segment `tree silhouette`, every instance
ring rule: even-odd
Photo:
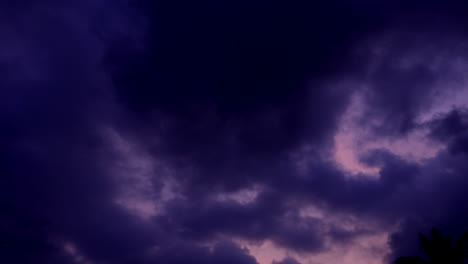
[[[451,236],[445,236],[441,234],[439,230],[433,228],[430,238],[422,234],[419,235],[420,244],[424,253],[426,254],[428,261],[420,257],[399,257],[395,262],[395,264],[463,264],[468,258],[468,231],[454,243]]]

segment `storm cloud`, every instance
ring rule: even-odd
[[[0,1],[0,124],[0,242],[0,263],[118,263],[202,263],[271,264],[342,263],[389,263],[399,256],[420,255],[416,234],[436,227],[456,236],[467,230],[468,211],[462,206],[467,204],[468,92],[464,76],[467,66],[465,26],[468,5],[457,1],[385,1],[379,4],[368,1],[220,1],[48,1]]]

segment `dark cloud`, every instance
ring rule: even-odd
[[[407,218],[402,224],[400,231],[396,233],[391,237],[390,244],[393,250],[391,257],[404,256],[421,255],[417,234],[419,233],[428,234],[433,227],[439,228],[456,237],[460,236],[466,229],[466,220],[468,216],[467,212],[461,205],[467,202],[464,194],[467,184],[465,175],[467,167],[464,163],[463,158],[455,158],[449,154],[444,153],[431,162],[435,163],[426,167],[424,177],[419,180],[419,192],[412,194],[413,210],[411,214],[406,214]]]
[[[163,226],[170,230],[179,230],[177,234],[187,239],[198,241],[202,239],[209,241],[214,238],[229,235],[233,237],[246,238],[255,241],[269,239],[282,246],[299,251],[317,251],[322,248],[323,240],[320,236],[320,221],[312,218],[303,218],[287,209],[280,194],[273,194],[265,192],[260,194],[254,201],[246,205],[235,201],[216,201],[212,200],[194,201],[195,197],[190,200],[174,200],[166,204],[167,214],[156,219],[159,226]]]
[[[269,164],[305,143],[317,145],[329,144],[338,119],[349,99],[350,89],[328,85],[326,77],[334,73],[343,72],[347,53],[360,38],[379,22],[367,23],[374,17],[361,10],[346,12],[335,4],[321,3],[308,4],[300,2],[289,4],[258,2],[228,2],[216,4],[208,1],[195,4],[182,1],[177,3],[152,3],[147,8],[151,29],[146,51],[141,54],[131,54],[120,59],[124,63],[122,67],[115,67],[114,74],[119,100],[146,123],[147,129],[157,130],[165,140],[157,148],[168,158],[181,166],[192,166],[201,170],[190,184],[213,182],[233,188],[248,180],[238,176],[218,178],[237,170],[243,175]],[[118,62],[121,51],[117,49],[118,55],[110,54]]]
[[[464,193],[468,183],[466,178],[467,168],[465,160],[467,156],[459,154],[466,154],[465,135],[467,130],[465,109],[454,109],[449,112],[435,117],[430,123],[431,129],[430,135],[436,140],[446,144],[448,150],[441,153],[435,158],[430,160],[423,168],[422,176],[417,182],[419,191],[412,195],[415,210],[410,218],[406,219],[402,224],[401,230],[393,235],[390,241],[393,251],[391,257],[416,255],[423,256],[417,234],[429,234],[432,227],[438,228],[455,237],[460,236],[467,229],[466,224],[468,213],[461,205],[467,202]]]
[[[421,117],[425,115],[430,108],[437,104],[452,91],[458,89],[456,83],[461,81],[463,70],[459,70],[457,61],[467,56],[463,47],[466,40],[453,32],[449,26],[446,32],[441,32],[437,30],[409,28],[398,30],[389,30],[382,32],[380,39],[371,41],[361,47],[361,51],[357,53],[360,58],[368,61],[368,67],[363,68],[362,81],[366,87],[362,91],[364,113],[361,118],[362,125],[370,126],[378,138],[384,135],[398,137],[406,135],[420,127]]]
[[[273,261],[272,264],[300,264],[300,262],[299,262],[293,258],[289,257],[287,258],[286,258],[281,261]]]
[[[114,181],[108,173],[108,168],[113,162],[104,155],[111,149],[100,135],[100,126],[104,124],[111,106],[103,88],[105,76],[100,66],[103,44],[88,33],[88,27],[92,21],[87,7],[78,5],[62,6],[47,2],[33,10],[26,7],[11,6],[14,17],[1,27],[5,41],[1,45],[2,54],[0,66],[8,71],[2,71],[0,84],[2,88],[1,94],[0,171],[0,200],[2,211],[0,231],[4,244],[0,257],[1,263],[73,263],[72,258],[64,248],[67,243],[73,243],[88,258],[107,261],[125,259],[132,249],[143,250],[153,239],[141,232],[141,224],[115,205],[112,200],[115,194]]]
[[[455,154],[460,153],[468,153],[468,114],[466,109],[455,109],[444,115],[439,117],[432,121],[431,126],[432,127],[431,136],[436,139],[447,144],[450,151]]]
[[[284,250],[303,254],[327,252],[332,244],[351,245],[354,240],[401,222],[401,227],[389,240],[392,256],[417,254],[413,235],[433,226],[455,233],[463,231],[468,215],[460,206],[467,203],[464,193],[467,185],[465,160],[467,151],[466,111],[457,109],[419,125],[416,119],[435,102],[438,80],[449,78],[452,70],[445,60],[438,69],[429,67],[436,57],[451,58],[464,55],[454,42],[463,40],[454,24],[466,22],[460,14],[465,5],[457,2],[434,1],[421,8],[398,1],[380,6],[364,1],[269,2],[263,1],[180,1],[164,3],[160,1],[100,1],[1,2],[0,87],[0,203],[2,210],[0,223],[0,262],[5,263],[207,263],[257,263],[255,257],[237,241],[270,242]],[[352,96],[362,92],[365,112],[360,125],[372,126],[375,119],[382,121],[371,136],[377,140],[392,135],[398,137],[414,128],[429,127],[431,139],[448,146],[449,151],[440,151],[436,157],[416,163],[384,149],[369,151],[360,160],[364,165],[380,167],[379,179],[361,175],[351,178],[330,159],[337,128]],[[134,187],[119,174],[129,173],[142,181],[155,212],[146,217],[139,216],[118,202],[123,189]],[[303,212],[311,204],[326,215],[308,215]],[[146,172],[125,169],[125,159],[136,160],[134,166]],[[276,264],[299,264],[294,258],[286,258]],[[436,20],[425,22],[420,19],[434,13]],[[344,216],[353,219],[352,224],[334,219]],[[366,90],[347,83],[367,83]],[[136,145],[143,158],[129,150]],[[252,189],[252,198],[242,191]],[[166,170],[153,169],[156,163]],[[372,51],[375,47],[383,49],[382,53]],[[429,55],[440,48],[443,52]]]
[[[239,264],[258,264],[254,257],[250,256],[248,250],[242,248],[230,241],[223,241],[216,244],[211,248],[207,247],[195,247],[192,245],[178,245],[174,247],[170,246],[161,250],[156,250],[155,255],[156,256],[155,261],[165,263],[172,263],[176,264],[189,263],[195,263],[214,264],[218,263]]]

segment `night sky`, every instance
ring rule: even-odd
[[[384,264],[393,262],[398,256],[421,256],[417,233],[428,234],[433,227],[456,237],[468,229],[468,2],[447,0],[318,0],[314,1],[210,0],[0,0],[0,264]]]

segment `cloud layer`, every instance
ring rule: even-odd
[[[295,264],[340,262],[345,263],[390,263],[396,256],[420,254],[416,234],[437,227],[455,235],[467,230],[468,213],[462,205],[467,204],[468,102],[464,74],[467,68],[466,43],[462,29],[468,22],[463,15],[468,6],[457,1],[414,2],[326,1],[307,2],[219,1],[52,1],[1,2],[0,80],[0,204],[3,212],[0,218],[0,263],[136,263],[178,263]],[[428,149],[416,150],[427,141]],[[411,148],[412,158],[404,154]],[[352,143],[340,141],[351,137]]]

